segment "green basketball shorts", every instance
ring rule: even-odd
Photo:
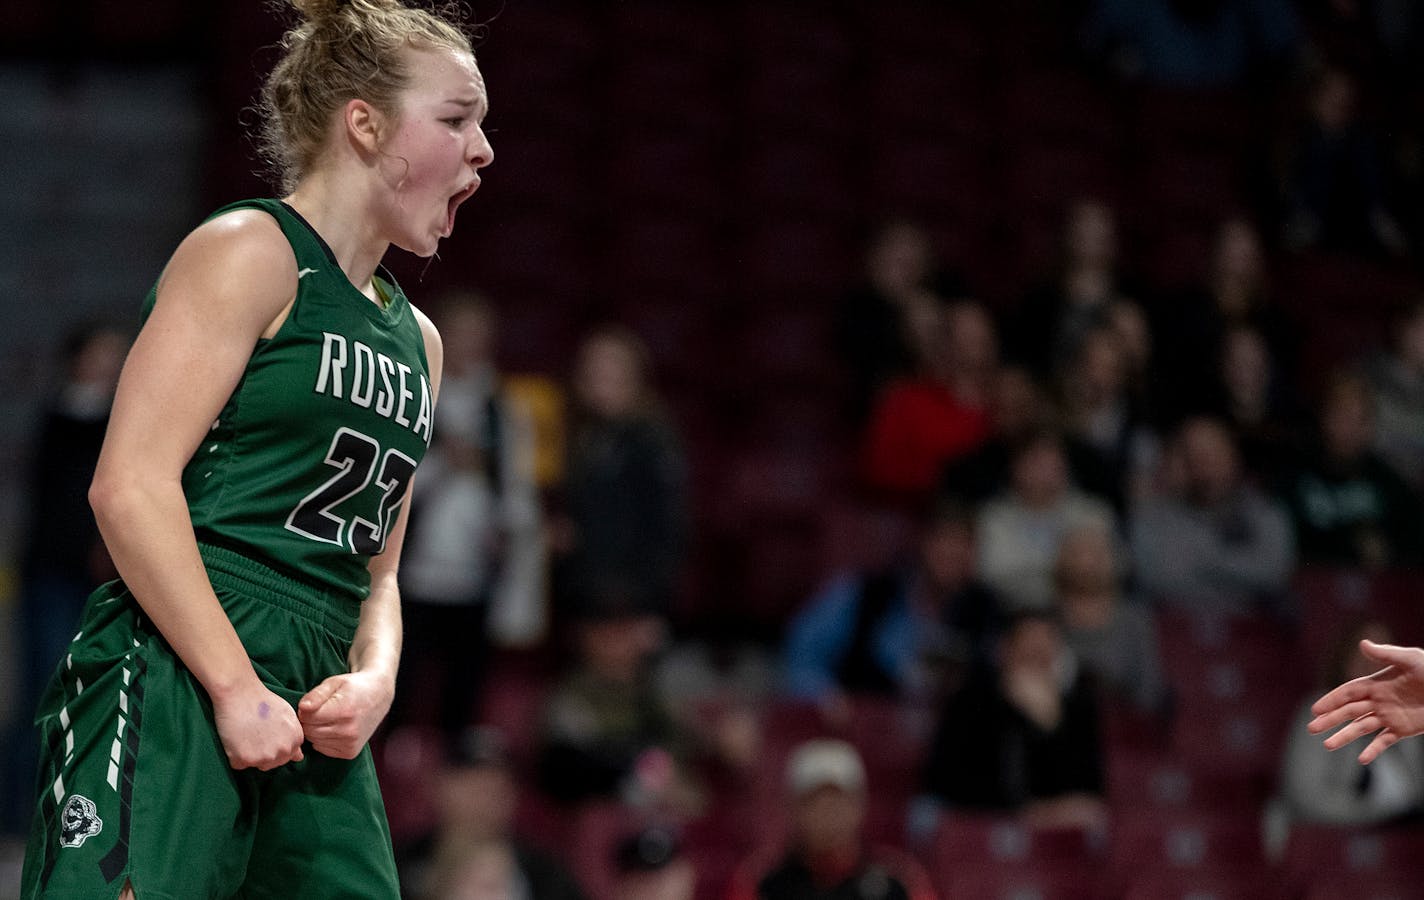
[[[210,700],[120,582],[112,582],[90,596],[79,631],[49,685],[36,718],[42,748],[37,805],[23,868],[22,898],[113,899],[129,881],[138,900],[225,900],[229,898],[398,898],[399,890],[389,831],[369,747],[353,761],[328,758],[305,746],[305,759],[270,771],[232,770],[218,738]],[[265,685],[292,704],[324,678],[344,671],[359,612],[358,602],[324,594],[228,550],[201,547],[213,586]]]

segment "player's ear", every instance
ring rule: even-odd
[[[352,98],[343,109],[343,121],[348,139],[365,153],[374,154],[379,148],[385,128],[385,116],[369,102],[359,98]]]

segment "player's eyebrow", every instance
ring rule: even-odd
[[[479,109],[481,118],[488,115],[488,105],[486,100],[482,97],[459,97],[457,98],[448,98],[446,102],[459,106],[472,111]]]

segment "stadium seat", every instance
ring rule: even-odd
[[[985,196],[984,173],[987,157],[985,150],[971,142],[947,142],[935,138],[901,140],[879,146],[867,161],[868,183],[873,186],[881,204],[900,213],[955,222],[973,222],[982,226],[985,208],[981,201]]]
[[[787,216],[827,217],[841,221],[852,219],[855,212],[855,193],[847,189],[859,174],[855,161],[841,146],[821,138],[802,136],[796,138],[749,140],[744,150],[738,179],[746,201],[760,208],[774,209]]]
[[[1060,146],[1097,147],[1104,156],[1110,157],[1119,152],[1124,130],[1123,116],[1115,104],[1112,88],[1059,69],[1040,68],[1011,72],[1000,88],[998,104],[1009,141],[1019,144],[1046,143]]]
[[[1340,900],[1345,897],[1351,900],[1424,900],[1424,886],[1420,882],[1418,865],[1414,864],[1390,876],[1361,876],[1341,874],[1325,875],[1311,882],[1303,895],[1304,900]]]
[[[985,86],[969,66],[945,67],[941,57],[892,56],[878,61],[869,76],[864,122],[876,130],[890,130],[905,137],[933,138],[948,141],[983,141],[990,136],[984,104]]]
[[[1254,811],[1232,814],[1208,812],[1169,812],[1158,808],[1126,811],[1114,819],[1111,855],[1116,872],[1132,873],[1147,868],[1206,872],[1230,869],[1261,869],[1265,863],[1261,841],[1259,817]]]
[[[620,321],[632,325],[658,317],[664,325],[673,314],[688,320],[706,321],[716,313],[711,302],[731,290],[725,256],[716,228],[706,221],[686,215],[684,211],[644,210],[626,213],[606,227],[604,271]],[[659,314],[651,312],[657,306],[681,308]]]
[[[1117,749],[1110,746],[1108,753],[1109,801],[1116,812],[1125,813],[1140,810],[1207,812],[1249,815],[1258,811],[1270,788],[1270,777],[1226,773],[1189,765],[1159,753],[1127,748]]]
[[[625,215],[630,211],[647,210],[662,213],[696,213],[701,221],[715,221],[721,210],[725,194],[725,177],[723,161],[716,147],[702,137],[672,132],[648,130],[622,136],[609,150],[607,175],[620,185],[620,202],[626,206]]]
[[[1424,828],[1409,827],[1365,829],[1303,824],[1295,824],[1291,829],[1282,863],[1282,871],[1288,883],[1303,889],[1313,884],[1318,894],[1320,882],[1325,879],[1374,879],[1385,881],[1403,875],[1412,876],[1416,891],[1424,891],[1424,884],[1419,881],[1420,861],[1424,859]]]
[[[1276,771],[1291,710],[1289,706],[1271,713],[1247,710],[1178,712],[1172,724],[1171,744],[1173,755],[1191,769],[1250,778],[1266,778]]]
[[[1251,870],[1219,870],[1150,872],[1132,880],[1127,887],[1124,900],[1286,900],[1269,874],[1259,869]],[[1340,895],[1334,900],[1342,900],[1349,895]]]
[[[742,238],[731,251],[737,262],[733,265],[734,277],[743,279],[745,297],[760,303],[771,300],[783,305],[793,304],[825,312],[827,305],[840,295],[853,280],[857,256],[857,245],[853,231],[847,223],[802,217],[763,216],[748,223]]]
[[[1035,865],[1007,870],[995,868],[986,870],[972,865],[931,874],[932,880],[944,898],[972,898],[976,900],[1100,900],[1105,896],[1100,872],[1088,866],[1072,865]]]
[[[1106,835],[1082,829],[1035,829],[1014,816],[989,814],[979,815],[949,813],[942,817],[930,842],[929,856],[937,865],[958,868],[981,866],[1019,866],[1035,863],[1085,864],[1102,861]]]
[[[758,133],[817,139],[830,142],[843,132],[846,120],[845,100],[854,90],[850,60],[834,55],[789,53],[785,55],[764,54],[752,61],[743,76],[746,113]]]

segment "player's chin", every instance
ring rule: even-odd
[[[420,258],[430,258],[438,251],[441,235],[435,234],[411,239],[396,244],[402,249]]]

